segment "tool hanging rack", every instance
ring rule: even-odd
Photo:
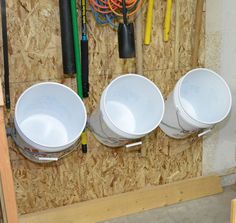
[[[118,29],[118,25],[117,23],[119,19],[123,17],[123,11],[122,0],[89,0],[90,5],[94,16],[97,23],[103,25],[104,25],[108,24],[111,28],[116,29]],[[126,0],[125,3],[126,3],[127,17],[134,16],[139,11],[142,6],[144,2],[144,0]]]

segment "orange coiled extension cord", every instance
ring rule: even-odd
[[[107,14],[112,13],[116,16],[121,17],[123,16],[122,11],[122,0],[89,0],[91,6],[93,7],[94,11],[103,14]],[[128,10],[127,16],[131,16],[137,13],[137,11],[141,8],[143,0],[126,0],[126,4],[127,12]]]

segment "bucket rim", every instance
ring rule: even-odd
[[[207,68],[196,68],[187,72],[180,80],[177,94],[178,94],[178,99],[182,109],[185,114],[191,119],[198,123],[204,124],[207,125],[214,125],[224,120],[229,114],[231,110],[232,106],[232,95],[229,87],[227,83],[219,74],[212,70]],[[226,113],[225,114],[222,118],[218,120],[213,122],[209,122],[205,121],[192,117],[189,113],[184,107],[181,99],[180,90],[183,82],[185,78],[186,77],[192,73],[192,72],[199,71],[199,70],[206,71],[213,74],[219,79],[223,82],[227,90],[229,97],[229,106]]]
[[[149,79],[144,76],[138,74],[130,73],[128,74],[124,74],[120,75],[111,81],[106,87],[103,93],[105,93],[104,94],[102,98],[104,99],[100,101],[100,103],[104,110],[110,122],[121,132],[128,135],[132,135],[134,137],[141,137],[151,132],[157,128],[161,122],[163,118],[165,110],[165,104],[162,93],[161,92],[159,88]],[[106,98],[107,94],[107,89],[111,86],[118,80],[122,78],[131,77],[129,76],[136,77],[143,79],[151,84],[156,90],[160,97],[161,104],[162,106],[162,110],[161,114],[160,119],[150,130],[142,132],[131,133],[127,131],[121,129],[114,123],[109,114],[105,105]]]
[[[14,121],[16,128],[16,129],[21,137],[26,141],[27,139],[27,143],[32,142],[30,143],[36,145],[38,150],[45,152],[59,152],[65,150],[70,146],[77,141],[80,136],[82,133],[86,125],[87,121],[87,114],[85,106],[81,98],[69,87],[63,84],[59,84],[61,83],[46,81],[48,82],[45,82],[37,83],[31,86],[24,91],[22,93],[18,99],[15,107],[14,116]],[[51,146],[44,144],[40,144],[34,140],[30,139],[21,129],[18,123],[18,114],[18,108],[21,101],[25,94],[29,92],[33,88],[42,85],[57,85],[66,89],[70,91],[80,102],[83,108],[84,117],[85,117],[82,130],[74,137],[65,144],[60,145],[56,146]]]

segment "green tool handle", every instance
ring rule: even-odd
[[[77,89],[78,94],[83,100],[82,86],[81,63],[80,48],[80,44],[78,30],[77,13],[76,4],[76,0],[71,0],[71,7],[72,21],[73,33],[74,45],[75,57],[76,71]]]
[[[72,22],[73,32],[74,46],[75,56],[76,72],[77,90],[78,94],[83,101],[82,81],[81,68],[81,67],[80,44],[78,30],[77,13],[76,4],[76,0],[71,0],[71,6]],[[87,153],[87,149],[86,136],[85,130],[84,130],[81,136],[82,149],[83,153]]]

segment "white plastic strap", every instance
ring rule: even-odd
[[[38,160],[41,161],[58,161],[58,158],[56,157],[38,157]]]
[[[130,144],[128,144],[124,147],[128,148],[140,145],[142,144],[142,141],[138,142],[132,143]]]
[[[201,137],[207,134],[213,130],[211,129],[206,129],[206,130],[198,134],[198,137]]]

